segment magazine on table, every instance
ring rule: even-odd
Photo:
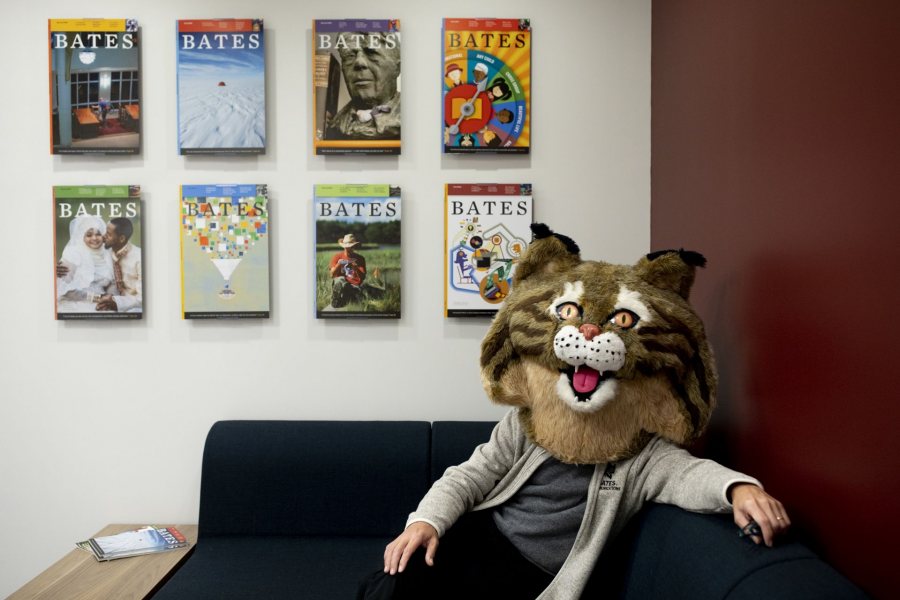
[[[163,527],[145,526],[138,529],[117,534],[92,538],[75,544],[78,548],[91,552],[98,561],[105,561],[166,551],[188,546],[189,543],[184,535],[175,527]]]

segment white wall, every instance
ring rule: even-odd
[[[4,188],[3,275],[0,293],[0,576],[0,596],[6,596],[71,549],[74,544],[110,522],[161,523],[197,522],[201,450],[208,427],[219,419],[495,419],[504,411],[489,405],[480,388],[476,359],[487,321],[449,321],[442,318],[442,183],[447,182],[533,182],[536,218],[575,238],[586,257],[631,263],[649,249],[650,169],[650,1],[594,0],[569,1],[521,0],[513,5],[481,1],[385,3],[377,12],[370,1],[350,0],[332,4],[237,0],[141,3],[84,5],[55,1],[4,3],[6,59],[0,96],[0,168]],[[138,17],[143,31],[144,152],[138,157],[50,156],[48,150],[46,18],[85,17]],[[439,146],[441,22],[443,16],[530,17],[534,28],[532,156],[442,157]],[[269,152],[260,158],[187,158],[176,155],[174,20],[217,16],[265,18],[267,47]],[[400,18],[403,30],[403,155],[398,158],[323,158],[310,155],[310,21],[314,18]],[[180,319],[178,186],[183,183],[268,183],[272,201],[272,319],[246,322],[187,322]],[[319,322],[312,317],[310,196],[313,183],[395,183],[403,187],[403,318],[398,322]],[[141,184],[144,198],[145,319],[138,322],[54,322],[51,185]]]

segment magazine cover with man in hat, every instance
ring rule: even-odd
[[[315,185],[314,190],[316,318],[399,318],[401,305],[401,211],[400,188],[395,186],[342,184],[338,185]]]

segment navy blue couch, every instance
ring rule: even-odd
[[[407,516],[431,484],[449,466],[467,459],[476,445],[488,439],[493,422],[222,421],[212,427],[206,440],[202,468],[198,541],[188,561],[153,595],[154,600],[208,599],[266,599],[353,600],[359,580],[381,566],[384,547],[403,528]],[[866,598],[859,590],[800,543],[790,542],[771,549],[758,547],[739,537],[729,517],[692,514],[670,506],[650,505],[642,511],[603,556],[591,582],[590,597],[640,599],[768,598],[777,599]]]

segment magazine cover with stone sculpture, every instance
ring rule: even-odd
[[[400,59],[401,37],[399,19],[368,20],[364,19],[346,19],[342,20],[314,20],[313,25],[313,51],[314,137],[313,142],[315,154],[399,154],[401,149],[401,63]]]

